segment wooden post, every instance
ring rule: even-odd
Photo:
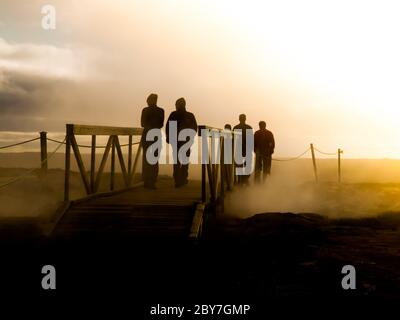
[[[41,160],[41,175],[44,176],[47,172],[48,167],[47,154],[47,132],[40,132],[40,142]]]
[[[313,144],[310,144],[311,151],[312,157],[313,166],[314,172],[316,183],[318,183],[318,178],[316,162],[315,153]]]
[[[343,152],[339,147],[338,152],[338,182],[340,185],[341,181],[341,153]]]
[[[170,144],[168,143],[167,142],[165,146],[166,150],[166,163],[169,164],[170,162]]]
[[[132,135],[129,136],[128,149],[128,173],[129,179],[128,184],[130,187],[131,181],[131,179],[130,179],[132,171],[132,151],[133,149],[132,142],[133,144]]]
[[[207,195],[206,182],[206,164],[201,164],[201,168],[202,182],[202,202],[206,202]]]
[[[236,151],[236,147],[235,132],[233,132],[232,153],[232,174],[233,188],[238,182],[238,181],[236,173],[236,161],[235,157]]]
[[[225,186],[225,181],[226,179],[225,174],[226,168],[224,154],[224,140],[222,136],[220,139],[220,180],[220,188],[221,196],[220,194],[221,200],[221,211],[223,214],[224,210],[224,206]]]
[[[214,181],[212,167],[211,163],[211,158],[210,160],[210,164],[209,162],[206,166],[207,170],[207,174],[209,185],[210,194],[211,202],[213,202],[217,199],[216,198],[214,191],[215,191],[214,186]]]
[[[90,184],[89,180],[87,176],[87,172],[84,165],[78,144],[75,137],[75,133],[73,132],[70,136],[70,140],[72,149],[80,172],[83,184],[84,184],[85,190],[88,195],[91,194]]]
[[[119,140],[119,136],[115,136],[114,141],[116,142],[114,143],[117,154],[119,160],[120,166],[122,173],[123,179],[126,187],[128,187],[130,183],[129,180],[130,180],[128,174],[123,156],[123,154]]]
[[[64,200],[65,202],[69,201],[69,192],[70,172],[70,168],[71,148],[71,142],[70,138],[73,133],[73,125],[66,124],[66,141],[65,162],[65,171],[64,192]]]
[[[113,135],[112,140],[112,146],[111,163],[111,167],[110,186],[110,190],[113,191],[115,186],[115,138]]]
[[[142,142],[140,141],[133,165],[131,173],[129,179],[129,184],[133,184],[134,180],[134,177],[138,164],[139,163],[142,150]]]
[[[94,193],[96,193],[99,189],[100,186],[103,173],[108,157],[110,150],[112,146],[112,136],[110,136],[107,143],[102,159],[100,163],[96,178],[95,183],[95,189]]]
[[[96,135],[92,135],[91,154],[91,168],[90,181],[91,193],[95,193],[95,174],[96,156]]]
[[[202,183],[201,187],[202,201],[203,202],[205,203],[207,200],[207,193],[206,176],[206,164],[204,163],[203,162],[204,155],[202,154],[203,146],[203,140],[201,140],[201,175]],[[205,142],[208,144],[208,141]]]

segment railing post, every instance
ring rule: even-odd
[[[112,136],[112,146],[111,163],[111,169],[110,186],[110,190],[113,191],[115,186],[115,136]]]
[[[341,155],[343,151],[339,148],[338,151],[338,182],[340,185],[341,181]]]
[[[221,212],[224,212],[224,206],[225,186],[225,175],[226,169],[224,153],[224,140],[223,135],[220,139],[220,180],[220,188],[221,196],[220,194],[221,200]]]
[[[91,150],[91,162],[90,181],[90,185],[91,193],[95,193],[95,175],[96,157],[96,135],[92,135]]]
[[[138,147],[138,148],[133,165],[131,173],[129,178],[129,182],[131,185],[134,181],[134,176],[138,165],[142,150],[142,140],[140,140]]]
[[[236,143],[235,136],[236,138],[235,131],[233,131],[233,133],[232,140],[233,138],[232,147],[232,179],[233,187],[238,183],[238,179],[236,173],[236,156],[235,158],[236,152]]]
[[[130,135],[129,138],[128,145],[129,143],[128,150],[128,183],[129,187],[131,185],[131,181],[132,167],[132,145],[133,141],[132,139],[132,135]]]
[[[202,128],[203,127],[199,126],[198,130],[199,144],[198,142],[199,148],[199,152],[201,168],[201,199],[204,204],[207,200],[207,189],[206,182],[207,184],[206,177],[206,171],[207,169],[205,161],[205,156],[203,153],[204,146],[203,145],[204,140],[202,138]],[[206,142],[208,144],[207,139]]]
[[[47,156],[47,132],[43,132],[45,131],[41,132],[40,133],[40,142],[41,160],[41,175],[43,176],[47,174],[48,165]]]
[[[316,162],[314,147],[312,143],[311,142],[310,146],[312,157],[313,167],[316,183],[318,183],[318,178]]]
[[[215,202],[216,198],[215,189],[216,191],[215,184],[215,178],[214,180],[215,175],[213,170],[214,166],[212,163],[213,162],[212,149],[212,139],[210,136],[207,140],[208,159],[207,168],[208,182],[210,193],[210,200],[213,204]],[[211,153],[210,151],[211,148]]]
[[[73,133],[73,125],[67,124],[66,127],[66,141],[65,162],[65,171],[64,192],[64,201],[69,201],[69,194],[70,188],[69,190],[70,184],[70,165],[71,159],[70,161],[71,155],[71,136]]]
[[[202,202],[206,202],[207,195],[206,182],[206,164],[201,163],[203,164],[201,164],[202,186]]]

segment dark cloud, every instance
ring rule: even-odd
[[[0,38],[0,131],[8,130],[25,131],[42,129],[45,122],[53,128],[58,127],[53,120],[55,113],[54,106],[64,106],[63,102],[65,96],[73,95],[72,90],[79,74],[76,69],[75,61],[78,60],[70,50],[48,45],[37,45],[26,43],[11,43]]]
[[[10,114],[33,113],[38,111],[46,101],[46,92],[48,92],[49,88],[52,84],[50,79],[46,79],[39,77],[16,72],[7,71],[2,73],[2,80],[0,86],[0,97],[1,115]]]
[[[119,89],[108,82],[96,82],[95,80],[81,81],[44,74],[44,75],[33,74],[25,72],[8,70],[0,73],[0,131],[64,131],[66,123],[93,123],[121,125],[127,125],[131,122],[125,113],[117,111],[121,104],[130,105],[129,99],[125,100]],[[129,112],[133,120],[136,112],[133,110]],[[121,119],[125,119],[125,123],[120,123]]]
[[[90,103],[90,98],[86,101],[81,101],[85,90],[84,85],[70,79],[65,79],[49,75],[41,75],[26,73],[18,71],[3,71],[0,77],[0,131],[22,131],[59,130],[64,127],[65,123],[76,113],[78,106],[86,110],[85,105]],[[84,115],[84,111],[80,114]]]
[[[0,80],[0,115],[11,114],[24,114],[39,115],[51,105],[54,101],[62,92],[62,90],[70,88],[73,86],[73,81],[68,79],[62,79],[46,75],[38,75],[14,71],[6,71],[2,73],[2,80]]]

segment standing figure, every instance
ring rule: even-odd
[[[234,157],[234,142],[233,135],[231,132],[233,127],[229,124],[225,124],[224,129],[225,132],[228,132],[230,138],[223,141],[224,145],[224,152],[228,146],[225,145],[226,142],[230,143],[230,150],[232,150],[231,155],[232,162],[228,163],[221,163],[224,167],[223,171],[225,175],[225,180],[227,184],[227,190],[231,190],[234,177],[233,175],[234,171],[233,161]]]
[[[251,130],[251,134],[252,132],[252,128],[250,125],[246,124],[246,115],[242,113],[239,117],[239,121],[240,123],[238,125],[234,126],[233,130],[240,130],[241,136],[241,138],[239,135],[239,143],[241,140],[241,154],[242,155],[238,154],[240,158],[241,157],[248,159],[252,159],[252,152],[251,150],[251,154],[247,154],[247,143],[246,134],[247,130]],[[248,184],[248,179],[249,181],[250,174],[246,175],[241,174],[243,175],[237,175],[237,183],[241,185]],[[252,160],[250,160],[250,163],[244,163],[236,164],[236,167],[252,166]],[[238,153],[239,148],[235,145],[235,153]],[[239,157],[235,157],[236,160]]]
[[[260,183],[260,176],[262,171],[263,178],[264,182],[271,171],[271,166],[272,154],[274,153],[275,143],[274,137],[271,131],[266,129],[266,123],[263,121],[259,121],[259,130],[255,132],[254,137],[254,151],[256,155],[255,174],[255,181]]]
[[[142,178],[144,182],[144,187],[151,189],[156,189],[156,183],[159,170],[159,166],[158,162],[154,164],[149,163],[146,156],[147,151],[151,145],[155,143],[155,141],[147,141],[146,137],[148,132],[152,129],[156,129],[160,130],[163,126],[164,122],[164,110],[157,106],[157,102],[158,98],[157,94],[150,94],[147,100],[148,107],[147,107],[142,110],[141,121],[141,125],[144,129],[141,142],[143,147],[142,170]],[[157,149],[154,154],[158,159],[160,155]]]
[[[197,130],[197,123],[194,115],[186,110],[186,102],[184,98],[181,98],[176,101],[176,110],[171,113],[168,119],[166,129],[167,143],[172,144],[173,154],[174,160],[173,175],[175,182],[175,187],[178,188],[188,183],[188,173],[190,150],[191,145],[188,147],[187,143],[196,136]],[[179,134],[185,129],[192,129],[191,137],[187,136],[185,141],[178,141]],[[182,161],[179,155],[179,152],[184,145],[187,149],[186,153],[187,161]],[[172,134],[171,130],[176,124],[176,134]]]

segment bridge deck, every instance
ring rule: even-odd
[[[197,203],[201,201],[200,196],[201,186],[199,181],[190,181],[188,185],[178,189],[174,188],[173,180],[169,178],[159,179],[156,190],[148,190],[143,187],[139,187],[116,194],[97,197],[81,202],[72,203],[70,207],[64,214],[58,222],[53,233],[54,236],[70,237],[96,234],[102,236],[106,235],[129,236],[161,236],[188,237],[191,229]]]

